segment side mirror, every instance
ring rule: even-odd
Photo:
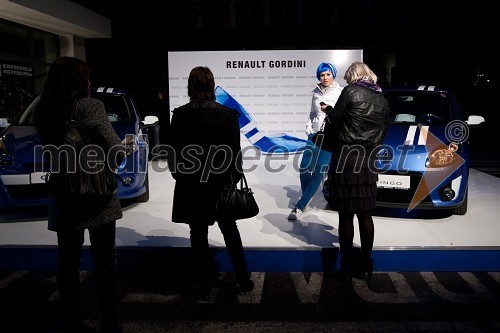
[[[159,120],[157,116],[145,116],[144,121],[143,119],[140,123],[140,127],[143,128],[154,126],[156,126],[159,122]]]
[[[482,123],[486,121],[485,120],[484,117],[476,115],[470,115],[466,121],[466,123],[469,125],[477,125]]]

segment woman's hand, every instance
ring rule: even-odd
[[[306,131],[305,131],[308,136],[312,133],[313,133],[313,131],[312,126],[308,125],[306,127]]]

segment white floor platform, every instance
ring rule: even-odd
[[[297,201],[300,193],[297,160],[291,156],[289,161],[262,159],[258,161],[245,161],[245,168],[256,168],[246,173],[249,186],[253,189],[261,211],[257,217],[238,222],[245,250],[318,250],[338,247],[338,214],[329,209],[319,189],[307,210],[298,221],[293,222],[286,220],[293,203]],[[500,179],[475,170],[470,170],[468,213],[462,216],[450,215],[438,215],[425,218],[374,216],[375,236],[374,251],[463,249],[470,250],[500,250]],[[163,160],[150,165],[150,199],[147,203],[132,204],[124,209],[124,216],[117,224],[117,246],[129,249],[140,248],[189,248],[189,229],[187,225],[172,223],[170,219],[172,204],[174,181]],[[56,247],[56,234],[47,230],[46,213],[35,210],[21,210],[17,211],[0,212],[0,250],[9,248]],[[224,243],[220,230],[215,226],[210,229],[209,235],[211,246],[224,248]],[[198,200],[202,200],[203,194],[193,195],[193,210]],[[359,234],[356,229],[354,242],[359,245]],[[279,165],[284,168],[277,172]]]

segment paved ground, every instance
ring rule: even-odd
[[[220,285],[212,290],[211,301],[199,301],[192,297],[189,291],[189,280],[187,276],[165,272],[147,272],[143,273],[121,273],[119,281],[120,299],[120,315],[126,332],[270,332],[457,332],[500,332],[500,272],[404,272],[374,273],[371,283],[359,280],[346,284],[340,283],[321,273],[252,273],[256,286],[252,293],[237,296],[230,287],[233,277],[231,273],[222,274]],[[56,288],[54,272],[26,271],[2,271],[0,278],[0,332],[60,332],[60,323],[56,315],[60,305]],[[84,271],[81,276],[85,303],[84,314],[89,325],[98,327],[99,317],[94,288],[94,271]]]

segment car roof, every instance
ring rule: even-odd
[[[129,95],[129,91],[123,88],[105,87],[92,87],[91,90],[92,93],[106,94],[123,95]]]
[[[421,91],[430,92],[443,93],[447,94],[451,91],[445,87],[432,85],[411,85],[409,86],[399,86],[383,87],[383,92],[414,92]]]

